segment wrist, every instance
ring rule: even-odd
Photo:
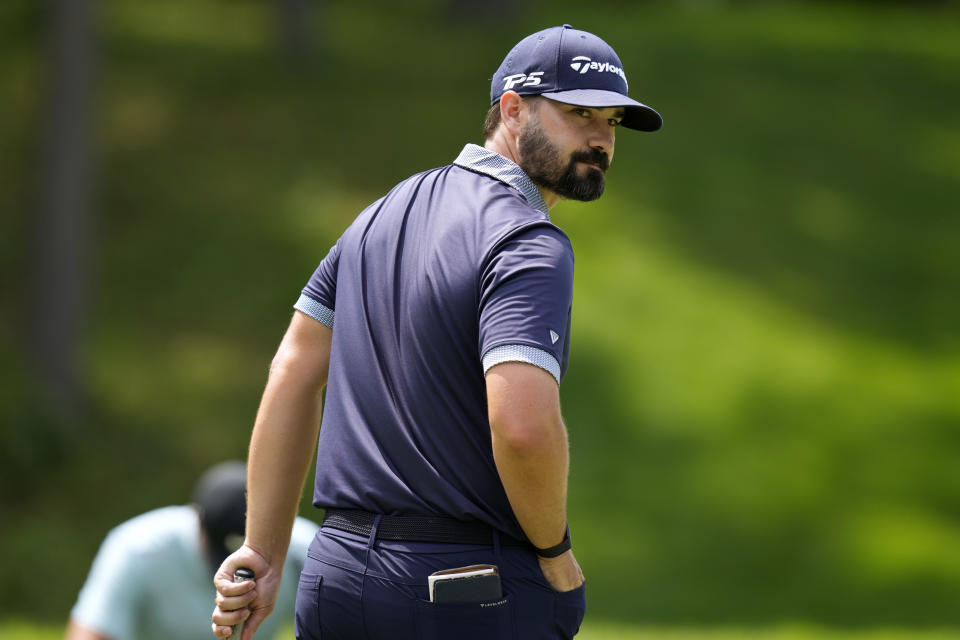
[[[550,547],[543,548],[534,546],[535,553],[541,558],[550,559],[561,556],[572,548],[569,526],[566,526],[564,537],[561,542]]]

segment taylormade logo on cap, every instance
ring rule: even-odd
[[[592,61],[588,56],[577,56],[572,59],[570,67],[581,74],[585,74],[592,69],[601,72],[608,72],[617,74],[627,83],[625,74],[620,67],[613,65],[608,62],[600,63]]]
[[[623,127],[653,132],[661,127],[662,120],[655,110],[629,97],[626,76],[622,63],[613,48],[594,34],[563,25],[542,30],[528,36],[515,45],[505,58],[491,80],[490,105],[495,104],[505,93],[512,91],[522,95],[540,95],[551,100],[572,105],[593,108],[623,107],[624,111]]]

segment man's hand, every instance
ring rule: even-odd
[[[257,551],[246,545],[226,558],[214,577],[214,582],[217,592],[215,607],[212,616],[212,631],[217,638],[226,638],[232,633],[234,625],[246,619],[241,640],[252,640],[257,629],[264,620],[273,610],[281,582],[283,563],[281,558],[278,568],[273,568]],[[233,579],[234,572],[241,567],[251,569],[256,576],[255,581],[235,583]]]
[[[538,557],[539,564],[544,576],[553,589],[558,592],[564,592],[573,590],[581,586],[585,581],[582,571],[571,550],[555,558],[546,558]]]

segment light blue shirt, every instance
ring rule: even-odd
[[[210,640],[215,593],[212,572],[201,545],[199,520],[195,510],[188,506],[172,506],[151,511],[120,524],[109,533],[102,544],[70,617],[78,624],[115,640]],[[269,638],[292,621],[298,579],[306,557],[306,551],[318,528],[316,524],[302,518],[296,518],[276,607],[257,633],[258,637]]]

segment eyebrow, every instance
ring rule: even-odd
[[[571,108],[571,110],[582,109],[589,109],[595,111],[600,111],[606,107],[589,107],[585,106],[568,104],[567,106]],[[621,118],[621,119],[625,117],[625,108],[621,108],[614,112],[611,117],[617,118]]]

